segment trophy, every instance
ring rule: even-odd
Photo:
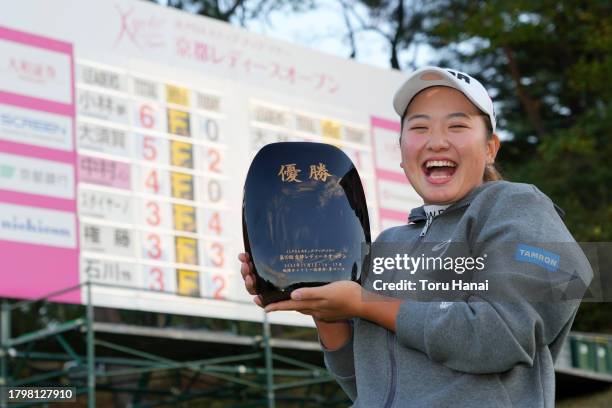
[[[250,166],[244,186],[242,216],[244,246],[253,263],[256,280],[255,285],[264,305],[289,298],[292,291],[300,287],[318,286],[341,280],[359,281],[366,262],[362,254],[362,245],[371,243],[368,213],[364,192],[357,169],[346,154],[336,147],[328,144],[309,142],[283,142],[266,145],[257,153]]]

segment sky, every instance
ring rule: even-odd
[[[311,11],[287,14],[280,12],[276,12],[271,15],[268,24],[259,20],[248,22],[246,28],[252,31],[268,36],[303,45],[324,52],[343,57],[348,58],[351,50],[346,37],[347,31],[340,6],[334,0],[324,0],[321,7]],[[383,68],[389,68],[388,55],[386,44],[379,34],[371,33],[361,33],[357,39],[358,51],[356,60]]]
[[[346,37],[347,31],[341,7],[337,0],[319,0],[317,8],[310,11],[294,13],[278,12],[272,13],[267,22],[255,20],[246,23],[246,29],[271,37],[295,43],[327,53],[346,58],[350,56],[351,49]],[[381,68],[390,69],[389,61],[390,55],[388,43],[380,34],[372,32],[363,32],[356,35],[357,51],[356,60],[361,63],[373,65]],[[424,45],[417,48],[411,48],[400,54],[400,61],[415,60],[418,65],[425,65],[433,56],[433,52]],[[355,5],[354,10],[364,17],[368,14],[364,6]]]

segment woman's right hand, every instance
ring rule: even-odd
[[[352,330],[347,321],[327,322],[314,318],[321,342],[328,350],[338,349],[350,339]],[[243,278],[247,292],[254,296],[253,300],[258,306],[263,307],[262,301],[255,288],[255,276],[253,272],[253,265],[248,253],[239,253],[238,258],[241,263],[241,274]]]
[[[263,307],[260,296],[256,292],[255,284],[256,280],[253,271],[253,265],[250,258],[248,253],[239,253],[238,258],[241,263],[241,274],[245,283],[245,287],[248,293],[254,296],[253,300],[258,306]]]

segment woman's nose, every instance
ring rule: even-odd
[[[428,140],[428,148],[434,151],[438,151],[448,149],[449,145],[447,135],[442,131],[438,129],[433,129],[431,134]]]

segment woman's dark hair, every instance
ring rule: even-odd
[[[483,182],[503,180],[502,176],[496,167],[494,162],[490,164],[486,164],[485,167],[483,177]],[[490,119],[488,115],[482,112],[482,114],[487,130],[486,140],[490,140],[493,135],[493,131]]]

